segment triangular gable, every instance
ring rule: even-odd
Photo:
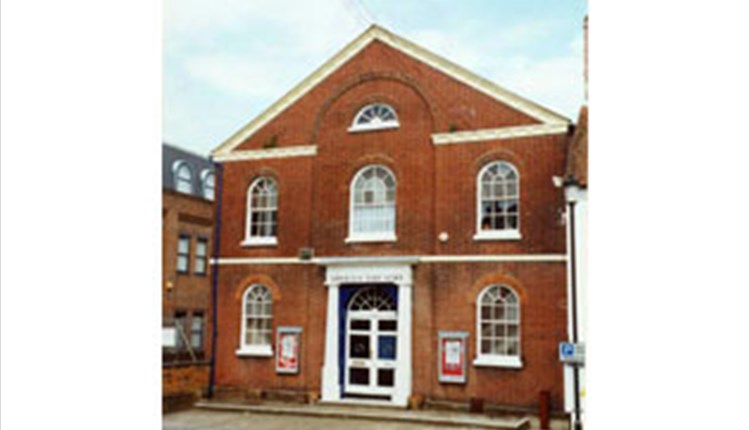
[[[364,32],[263,112],[230,137],[212,152],[213,156],[227,155],[261,128],[272,120],[338,69],[372,42],[377,40],[503,103],[546,124],[566,124],[570,121],[565,117],[505,89],[494,83],[479,76],[444,58],[439,56],[408,40],[394,34],[377,25],[373,25]]]

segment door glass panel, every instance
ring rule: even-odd
[[[369,385],[369,369],[365,368],[349,368],[349,380],[350,384],[357,385]]]
[[[378,369],[378,378],[377,385],[383,387],[394,387],[394,369]]]
[[[387,359],[392,360],[396,358],[396,340],[395,336],[378,336],[378,359]]]
[[[369,330],[370,328],[370,321],[368,320],[352,320],[350,323],[350,329],[355,330]]]
[[[350,338],[350,358],[370,358],[370,337],[365,335],[352,335]]]
[[[397,321],[395,320],[383,320],[378,322],[378,329],[381,331],[396,331],[397,329]]]

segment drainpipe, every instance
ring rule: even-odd
[[[214,392],[215,366],[217,331],[217,306],[219,265],[214,261],[212,268],[212,327],[211,340],[212,338],[209,377],[209,382],[207,396],[209,399],[213,398]],[[217,174],[216,176],[218,181],[215,193],[216,206],[215,211],[214,238],[214,247],[212,255],[214,260],[218,259],[220,244],[221,214],[222,203],[223,169],[221,164],[215,164]]]

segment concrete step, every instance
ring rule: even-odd
[[[337,406],[316,404],[312,405],[271,403],[265,403],[254,405],[204,400],[195,404],[197,408],[212,410],[246,412],[267,414],[298,415],[317,417],[353,419],[362,419],[378,421],[390,421],[421,424],[509,430],[524,430],[529,429],[531,424],[529,418],[499,418],[454,412],[434,411],[418,411],[388,408],[364,407],[350,405],[344,406]]]

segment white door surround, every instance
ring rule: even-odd
[[[350,393],[357,393],[390,396],[390,405],[406,406],[411,393],[412,381],[412,353],[411,349],[412,323],[412,273],[411,264],[416,263],[398,257],[392,261],[385,260],[375,263],[362,264],[353,258],[350,265],[345,259],[339,259],[326,265],[326,284],[328,292],[326,323],[325,357],[322,372],[322,401],[336,402],[342,400],[342,387]],[[366,284],[388,284],[395,285],[397,289],[397,308],[395,312],[353,311],[351,315],[347,312],[346,324],[349,328],[352,320],[369,321],[369,326],[363,322],[356,323],[359,328],[344,336],[344,345],[339,345],[340,327],[340,287],[346,285],[364,285]],[[380,320],[387,321],[396,321],[397,327],[395,345],[396,361],[377,360],[378,339],[381,335]],[[366,387],[350,383],[348,372],[341,372],[339,359],[340,348],[344,348],[346,365],[368,370],[370,376]],[[365,345],[368,341],[371,354],[369,360],[363,360],[359,357],[350,357],[349,344],[351,340],[349,334],[363,336],[357,340]],[[394,369],[393,387],[377,387],[377,373],[379,369]],[[387,332],[389,323],[383,326],[382,334]],[[343,373],[343,380],[339,379]]]

